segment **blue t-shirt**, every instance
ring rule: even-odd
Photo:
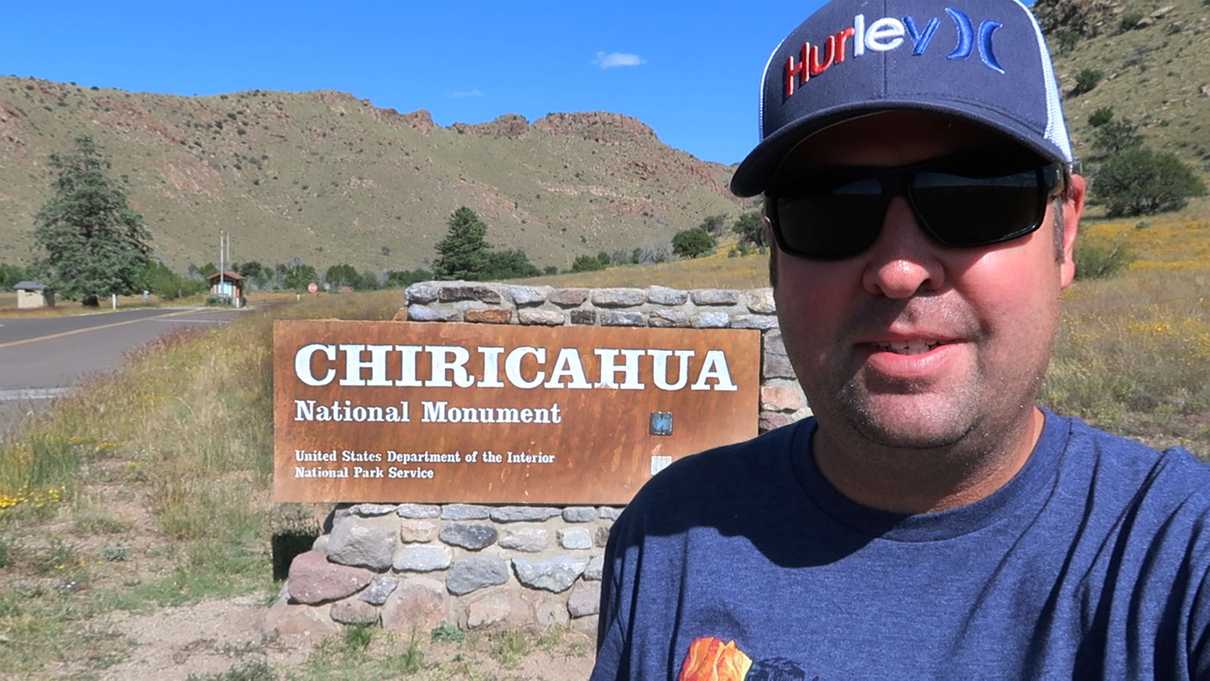
[[[1161,453],[1046,411],[1044,430],[1029,461],[1006,486],[975,504],[939,513],[905,516],[862,507],[840,494],[816,469],[810,447],[816,422],[808,419],[750,441],[683,459],[652,479],[625,510],[611,532],[603,576],[597,662],[591,681],[622,679],[658,680],[837,681],[948,679],[1210,679],[1210,530],[1210,468],[1182,449]]]

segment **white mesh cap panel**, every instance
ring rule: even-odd
[[[768,58],[758,86],[758,141],[765,139],[764,122],[764,89],[769,69],[775,56],[789,37],[788,36],[780,41],[770,54]]]
[[[1044,134],[1045,139],[1057,146],[1068,164],[1074,161],[1058,88],[1058,84],[1044,37],[1032,11],[1019,0],[1014,0],[1028,17],[1034,29],[1041,60],[1046,97],[1047,117],[1047,124]]]

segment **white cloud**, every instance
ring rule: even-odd
[[[637,54],[614,52],[609,53],[598,51],[593,63],[597,65],[603,70],[621,67],[638,67],[646,62]]]
[[[460,98],[483,97],[485,93],[476,88],[469,90],[454,91],[449,94],[450,97],[455,98]]]

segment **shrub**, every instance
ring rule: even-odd
[[[416,282],[431,280],[435,277],[431,271],[421,268],[415,270],[393,271],[388,271],[386,277],[385,286],[392,288],[404,288]]]
[[[1075,86],[1071,91],[1071,96],[1078,96],[1092,91],[1100,82],[1104,76],[1103,72],[1099,70],[1086,68],[1077,73]]]
[[[1206,187],[1189,167],[1170,152],[1158,152],[1141,146],[1123,151],[1110,157],[1096,172],[1094,186],[1111,217],[1141,215],[1182,209],[1190,197],[1206,195]]]
[[[1143,141],[1138,129],[1138,125],[1128,118],[1123,118],[1119,120],[1111,120],[1095,128],[1093,133],[1092,146],[1100,155],[1107,156],[1141,146]]]
[[[554,275],[558,273],[558,267],[553,265],[548,265],[543,268],[543,275]]]
[[[726,214],[716,214],[705,217],[698,228],[714,236],[718,236],[722,234],[725,229]]]
[[[1104,245],[1093,243],[1080,243],[1075,252],[1076,279],[1101,279],[1115,276],[1126,268],[1135,258],[1123,241],[1110,245]]]
[[[750,245],[758,247],[764,247],[764,232],[759,212],[755,211],[749,211],[740,215],[733,224],[732,231],[739,236],[739,242],[740,246]]]
[[[1144,18],[1144,14],[1136,10],[1132,10],[1123,15],[1120,21],[1120,30],[1124,32],[1133,30],[1139,28]]]
[[[1095,128],[1099,127],[1111,122],[1114,116],[1114,112],[1112,108],[1107,106],[1096,109],[1088,118],[1089,125]]]
[[[711,253],[716,245],[716,238],[708,232],[700,228],[696,228],[679,232],[673,237],[672,244],[673,251],[677,256],[687,258],[696,258]]]
[[[572,264],[571,271],[574,273],[596,271],[605,269],[606,265],[598,257],[589,255],[581,255],[576,257]]]
[[[482,273],[482,277],[487,280],[506,279],[537,276],[541,272],[529,259],[526,253],[520,249],[501,251],[491,251],[487,252],[485,269]]]

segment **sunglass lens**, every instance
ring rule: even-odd
[[[825,260],[843,259],[861,253],[872,245],[877,237],[886,212],[880,184],[876,179],[869,178],[853,181],[828,184],[827,180],[816,180],[819,186],[808,189],[794,196],[777,199],[777,228],[788,251],[809,258]]]
[[[1021,236],[1038,227],[1044,214],[1045,200],[1039,181],[1039,171],[1031,169],[1020,173],[986,175],[978,173],[917,172],[914,176],[911,189],[911,198],[926,228],[945,245],[959,247],[989,245]]]

